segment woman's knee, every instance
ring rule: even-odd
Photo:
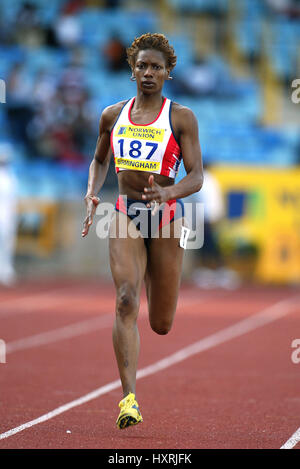
[[[150,320],[150,324],[153,331],[158,334],[161,335],[165,335],[169,333],[172,327],[172,321],[156,321]]]
[[[126,319],[130,317],[136,317],[138,312],[139,305],[139,301],[138,299],[139,295],[137,289],[133,286],[127,283],[123,283],[117,290],[116,301],[116,312],[118,316],[122,319]]]

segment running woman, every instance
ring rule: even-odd
[[[87,212],[81,237],[87,236],[99,201],[98,194],[105,181],[111,157],[113,153],[120,193],[111,222],[109,245],[110,266],[116,291],[116,311],[113,329],[113,344],[123,391],[123,399],[119,402],[120,411],[116,424],[120,430],[143,421],[136,398],[136,376],[140,344],[137,322],[142,287],[145,282],[151,328],[158,334],[166,334],[171,330],[177,303],[184,250],[180,244],[179,239],[184,219],[183,205],[180,199],[200,190],[203,182],[203,170],[197,120],[190,109],[170,100],[162,95],[163,86],[166,80],[172,79],[170,74],[176,63],[175,51],[164,35],[147,33],[135,39],[127,51],[128,61],[132,71],[131,79],[136,81],[136,96],[105,108],[100,118],[99,131],[94,157],[90,165],[87,192],[85,198]],[[182,159],[187,174],[179,183],[173,184]],[[169,228],[169,236],[162,236],[164,228]],[[127,234],[124,238],[124,227]]]

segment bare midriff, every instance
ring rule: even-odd
[[[125,195],[129,198],[137,200],[142,200],[142,195],[144,192],[144,188],[149,186],[148,180],[150,175],[153,174],[156,182],[161,186],[164,187],[170,186],[174,184],[174,179],[163,175],[158,174],[154,174],[150,172],[137,171],[133,170],[125,170],[118,173],[119,190],[120,194]]]

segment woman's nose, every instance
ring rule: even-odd
[[[152,71],[151,66],[150,66],[146,68],[145,71],[144,75],[147,76],[152,76]]]

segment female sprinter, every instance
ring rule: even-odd
[[[85,198],[87,212],[82,233],[83,238],[88,234],[99,199],[97,195],[104,183],[107,173],[111,152],[114,157],[120,195],[117,201],[110,228],[114,235],[110,235],[109,250],[111,271],[116,290],[116,314],[113,329],[113,344],[123,390],[123,398],[119,404],[120,411],[116,424],[121,429],[141,422],[142,418],[136,399],[136,375],[140,343],[136,321],[139,309],[141,288],[145,281],[151,329],[159,334],[166,334],[170,331],[175,313],[180,282],[183,254],[183,250],[179,243],[178,228],[183,222],[183,204],[179,199],[201,190],[203,179],[202,161],[196,118],[190,109],[172,102],[161,94],[165,80],[171,79],[170,74],[176,63],[174,50],[164,35],[147,33],[137,38],[127,50],[128,61],[132,71],[132,80],[136,80],[136,96],[105,108],[100,119],[99,132],[94,157],[90,166],[87,192]],[[177,184],[173,184],[182,158],[187,175]],[[157,236],[167,225],[169,229],[169,236]],[[128,236],[118,235],[125,225]]]

